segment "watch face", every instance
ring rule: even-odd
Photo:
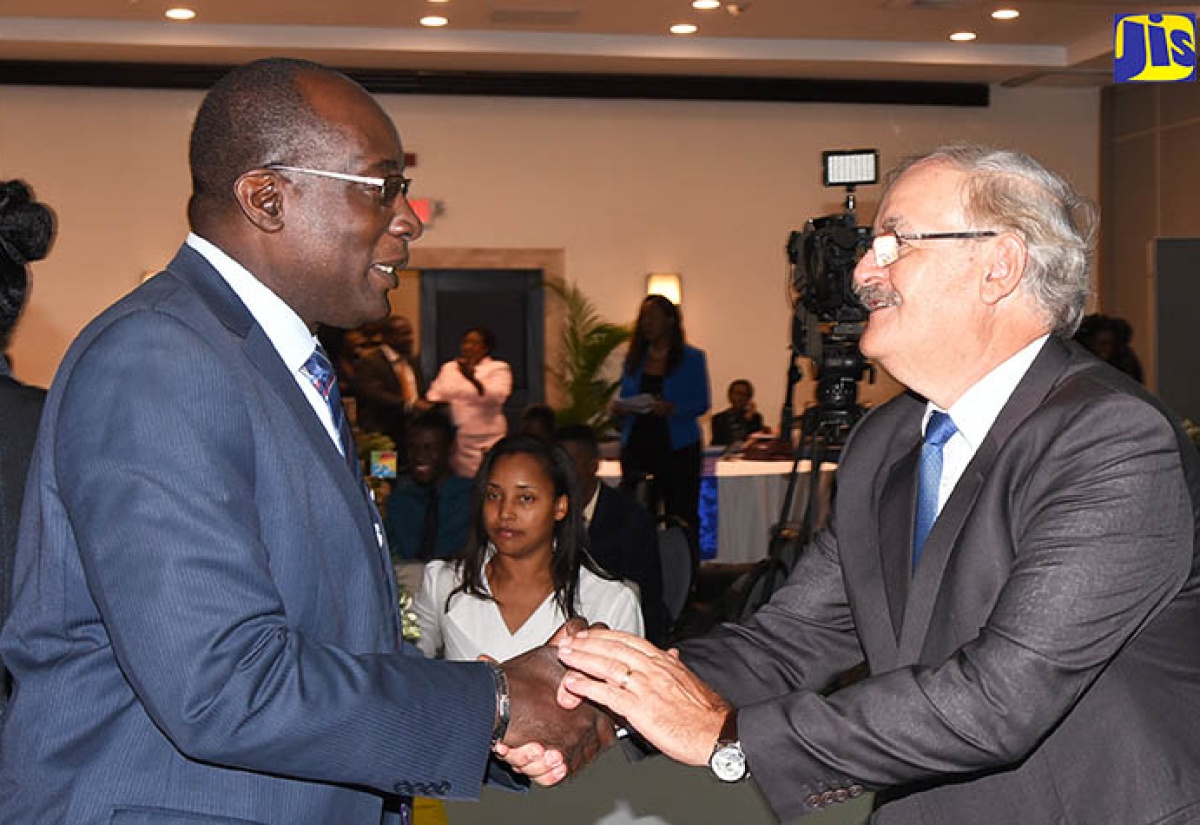
[[[721,745],[715,750],[710,759],[710,768],[718,779],[727,782],[736,782],[745,777],[747,771],[745,756],[738,742],[729,742]]]

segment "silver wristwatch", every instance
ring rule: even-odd
[[[746,758],[739,741],[735,740],[718,740],[709,761],[709,766],[714,775],[723,782],[737,782],[745,778],[748,774]]]
[[[748,768],[746,758],[739,741],[737,731],[737,709],[735,708],[728,713],[709,760],[710,769],[719,780],[732,783],[742,780],[748,776]]]

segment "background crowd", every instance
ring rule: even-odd
[[[1110,364],[1141,378],[1125,324],[1099,316],[1080,324],[1087,295],[1091,212],[1066,182],[1024,154],[950,146],[904,164],[890,182],[854,284],[871,317],[860,346],[910,389],[863,420],[840,458],[836,518],[816,535],[775,597],[747,620],[663,651],[673,639],[658,541],[672,523],[686,534],[695,575],[703,429],[711,394],[705,352],[687,342],[680,307],[657,295],[641,300],[611,411],[618,417],[622,490],[599,484],[597,434],[534,405],[511,436],[502,410],[513,375],[486,326],[465,329],[459,354],[425,385],[407,319],[387,316],[387,295],[424,227],[409,202],[397,128],[361,86],[315,63],[274,59],[235,69],[205,97],[192,132],[190,233],[169,266],[97,318],[73,344],[45,401],[36,444],[28,424],[44,400],[0,371],[0,414],[21,416],[3,431],[5,604],[10,590],[11,479],[28,464],[12,606],[0,643],[15,686],[0,729],[0,822],[179,820],[409,822],[411,797],[474,798],[483,782],[556,784],[630,730],[664,754],[734,783],[751,775],[781,820],[876,791],[880,822],[1186,821],[1200,806],[1193,716],[1200,664],[1192,641],[1200,610],[1194,546],[1200,460],[1166,409]],[[24,302],[29,262],[46,253],[52,221],[23,184],[0,189],[1,342]],[[734,446],[766,429],[748,381],[734,380],[711,441]],[[393,564],[420,571],[412,588],[415,627],[405,627]],[[316,330],[349,329],[331,361]],[[364,462],[353,431],[379,448]],[[1068,341],[1076,329],[1098,359]]]

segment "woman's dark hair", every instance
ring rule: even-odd
[[[464,331],[463,338],[473,332],[479,334],[482,339],[487,350],[487,354],[490,356],[495,352],[497,345],[497,337],[494,331],[489,328],[482,326],[473,326]]]
[[[555,551],[550,562],[555,602],[567,618],[576,616],[580,566],[586,567],[593,573],[604,578],[610,578],[591,557],[588,548],[587,530],[584,525],[573,461],[561,446],[533,437],[516,435],[503,438],[487,453],[476,475],[473,502],[474,539],[458,562],[461,582],[447,597],[445,608],[447,612],[454,595],[461,593],[485,599],[493,599],[483,584],[483,569],[489,557],[489,540],[484,515],[484,497],[493,466],[503,457],[514,455],[528,455],[538,463],[552,483],[554,497],[566,495],[568,500],[567,514],[554,525]]]
[[[682,319],[679,308],[667,298],[656,294],[646,296],[639,308],[638,316],[624,363],[625,374],[631,374],[641,367],[644,363],[648,346],[641,325],[642,311],[648,306],[653,305],[662,310],[673,322],[671,330],[667,363],[667,373],[673,371],[683,359],[685,338]]]
[[[33,200],[32,193],[28,186],[20,180],[0,182],[0,352],[6,349],[27,296],[28,282],[26,263],[44,258],[53,240],[55,224],[53,212],[46,206]]]

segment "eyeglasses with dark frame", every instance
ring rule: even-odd
[[[382,177],[371,177],[317,169],[278,164],[269,164],[265,169],[305,174],[375,187],[379,190],[379,198],[382,205],[386,207],[393,206],[398,196],[403,195],[406,199],[413,181],[401,174],[395,174]]]
[[[881,267],[889,266],[900,259],[900,247],[902,243],[919,240],[962,240],[995,237],[1001,233],[994,230],[972,230],[974,231],[933,232],[906,234],[894,231],[880,233],[874,236],[871,242],[871,247],[875,257],[876,264]]]

